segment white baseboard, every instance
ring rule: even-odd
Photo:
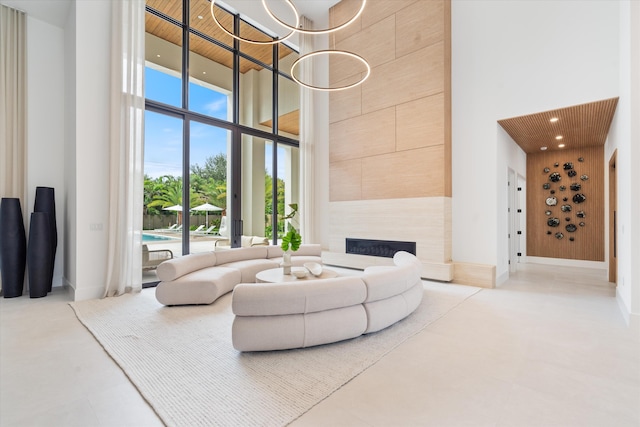
[[[498,286],[504,283],[508,280],[510,274],[509,271],[506,271],[498,276],[497,275],[496,282],[496,286]]]
[[[625,303],[622,299],[620,293],[616,291],[616,299],[621,313],[629,329],[636,335],[640,334],[640,313],[631,313]]]
[[[607,266],[606,262],[578,260],[569,259],[551,258],[542,257],[526,256],[520,261],[526,263],[551,265],[571,267],[589,268],[606,270]]]
[[[71,297],[72,301],[78,301],[85,300],[103,298],[104,288],[100,287],[93,287],[85,289],[77,290],[65,277],[64,282],[64,286]]]

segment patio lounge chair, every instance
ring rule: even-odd
[[[165,261],[173,258],[173,254],[171,250],[165,249],[153,250],[149,250],[146,244],[142,246],[142,270],[145,271],[156,269],[159,264]]]
[[[256,236],[249,236],[241,235],[241,247],[265,246],[269,246],[269,241],[266,237]],[[227,238],[222,238],[215,241],[214,246],[214,250],[221,249],[226,249],[230,247],[230,240]]]
[[[215,228],[216,228],[215,224],[214,226],[210,226],[209,228],[205,230],[199,231],[198,230],[194,231],[194,233],[199,234],[205,235],[209,234],[213,234]]]
[[[201,232],[201,231],[205,226],[203,225],[198,226],[195,230],[194,229],[191,233],[197,234]]]
[[[154,231],[162,232],[171,231],[175,231],[178,226],[177,222],[176,224],[171,225],[170,227],[166,228],[155,229]]]

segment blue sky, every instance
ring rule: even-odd
[[[153,112],[145,111],[145,174],[154,178],[164,175],[182,176],[182,120]],[[200,123],[191,122],[190,134],[191,138],[190,155],[190,163],[203,166],[207,158],[227,151],[227,141],[230,136],[229,131]],[[180,78],[146,67],[145,82],[145,97],[154,100],[175,106],[181,106],[181,82]],[[225,94],[190,82],[189,104],[191,110],[216,118],[227,120],[228,112],[228,98]],[[271,172],[271,150],[268,148],[265,161],[267,170]],[[279,173],[284,174],[283,170],[279,166]],[[283,154],[279,149],[279,157],[282,158]]]
[[[180,176],[182,172],[182,120],[160,114],[146,111],[145,116],[145,174],[155,178],[162,175],[169,175]],[[226,153],[228,131],[200,123],[192,122],[190,131],[191,137],[190,155],[192,164],[204,165],[206,158],[221,153]],[[177,106],[181,105],[181,82],[178,78],[147,67],[145,77],[145,94],[146,98]],[[223,119],[227,119],[227,96],[223,94],[195,84],[190,84],[190,109],[210,116]]]

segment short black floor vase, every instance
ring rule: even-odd
[[[5,298],[19,297],[23,294],[26,258],[26,237],[20,201],[18,198],[3,198],[0,202],[0,264],[2,283],[2,291]]]
[[[48,293],[52,290],[53,273],[55,262],[55,258],[57,246],[57,231],[55,205],[55,192],[54,188],[48,187],[36,187],[36,193],[34,207],[34,212],[43,212],[48,214],[49,228],[49,242],[51,247],[50,258],[51,256],[48,283]]]
[[[48,213],[42,212],[33,212],[31,216],[27,254],[27,265],[29,281],[29,294],[31,298],[38,298],[46,296],[50,289],[51,283],[50,275],[52,258],[51,253],[51,233]]]

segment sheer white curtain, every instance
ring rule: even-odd
[[[111,92],[109,195],[110,207],[108,229],[109,236],[108,251],[108,265],[104,296],[120,295],[126,292],[136,292],[142,289],[141,250],[141,243],[143,192],[143,146],[144,124],[144,89],[143,85],[144,69],[145,5],[144,0],[112,1]]]
[[[314,184],[314,164],[315,160],[313,106],[314,98],[314,91],[307,88],[301,87],[300,102],[300,155],[301,159],[300,178],[300,207],[301,233],[303,242],[312,243],[316,242],[314,220],[316,214]],[[300,33],[300,56],[313,51],[313,35]],[[313,72],[312,61],[302,61],[300,68],[300,77],[303,82],[313,82]],[[306,17],[302,16],[301,21],[302,28],[309,29],[313,27],[313,22]]]
[[[26,149],[27,139],[26,128],[27,124],[26,111],[27,102],[26,93],[27,89],[26,52],[26,17],[25,13],[0,4],[0,197],[19,198],[24,217],[26,211],[25,203],[27,199],[25,182],[26,178]],[[3,284],[0,278],[0,290]]]

